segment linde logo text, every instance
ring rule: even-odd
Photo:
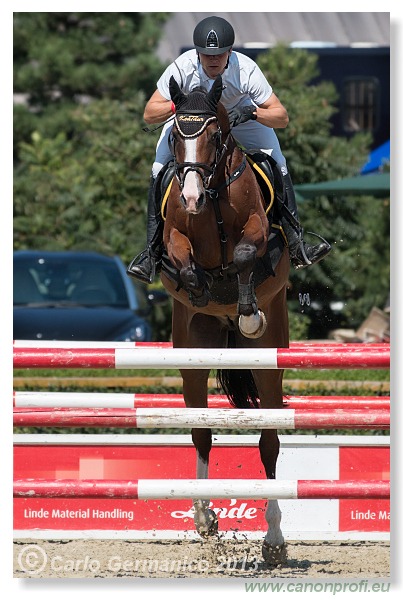
[[[208,508],[213,509],[219,519],[242,519],[240,518],[249,519],[255,519],[257,516],[257,509],[253,507],[248,508],[248,504],[244,502],[237,505],[237,499],[231,499],[229,507],[215,507],[211,501]],[[192,507],[187,511],[175,511],[171,512],[171,517],[178,519],[193,518],[195,513],[194,508]]]

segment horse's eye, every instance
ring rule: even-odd
[[[219,135],[219,131],[214,131],[216,132],[213,132],[211,136],[211,140],[214,142],[218,139]]]

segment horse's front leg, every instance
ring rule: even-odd
[[[211,296],[209,290],[204,270],[193,261],[192,256],[193,251],[191,243],[187,237],[174,228],[172,228],[166,241],[165,240],[168,255],[171,262],[179,271],[181,280],[184,288],[189,292],[189,298],[193,305],[199,307],[203,307],[207,305]]]
[[[263,334],[266,328],[266,320],[263,312],[259,310],[255,293],[253,274],[253,270],[255,263],[257,257],[263,255],[266,249],[267,243],[267,221],[264,223],[258,214],[252,214],[249,219],[243,230],[243,235],[241,239],[234,249],[234,254],[233,261],[237,268],[238,274],[238,301],[239,329],[244,336],[251,338],[258,338]]]

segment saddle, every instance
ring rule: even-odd
[[[281,257],[284,246],[287,245],[287,240],[282,228],[279,207],[282,203],[283,191],[282,177],[275,161],[269,155],[262,153],[247,154],[246,158],[253,170],[262,192],[265,204],[265,208],[270,226],[270,233],[266,252],[264,256],[257,259],[254,271],[255,286],[259,285],[270,276],[275,276],[274,270]],[[238,301],[238,289],[237,272],[234,265],[230,263],[225,281],[220,267],[210,270],[205,270],[206,276],[209,281],[209,286],[212,300],[219,304],[230,304]],[[166,216],[166,208],[175,172],[174,162],[170,160],[161,170],[156,179],[154,189],[155,213],[158,217],[159,226],[163,226]],[[179,273],[170,262],[165,250],[162,256],[162,268],[169,278],[175,281],[179,289],[181,285]]]

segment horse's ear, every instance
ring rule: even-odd
[[[178,84],[173,76],[171,76],[169,83],[169,89],[171,98],[175,105],[176,106],[178,106],[182,100],[186,97],[181,90]]]
[[[221,75],[218,75],[214,82],[210,91],[208,94],[208,98],[213,102],[216,107],[222,95],[223,88]]]

